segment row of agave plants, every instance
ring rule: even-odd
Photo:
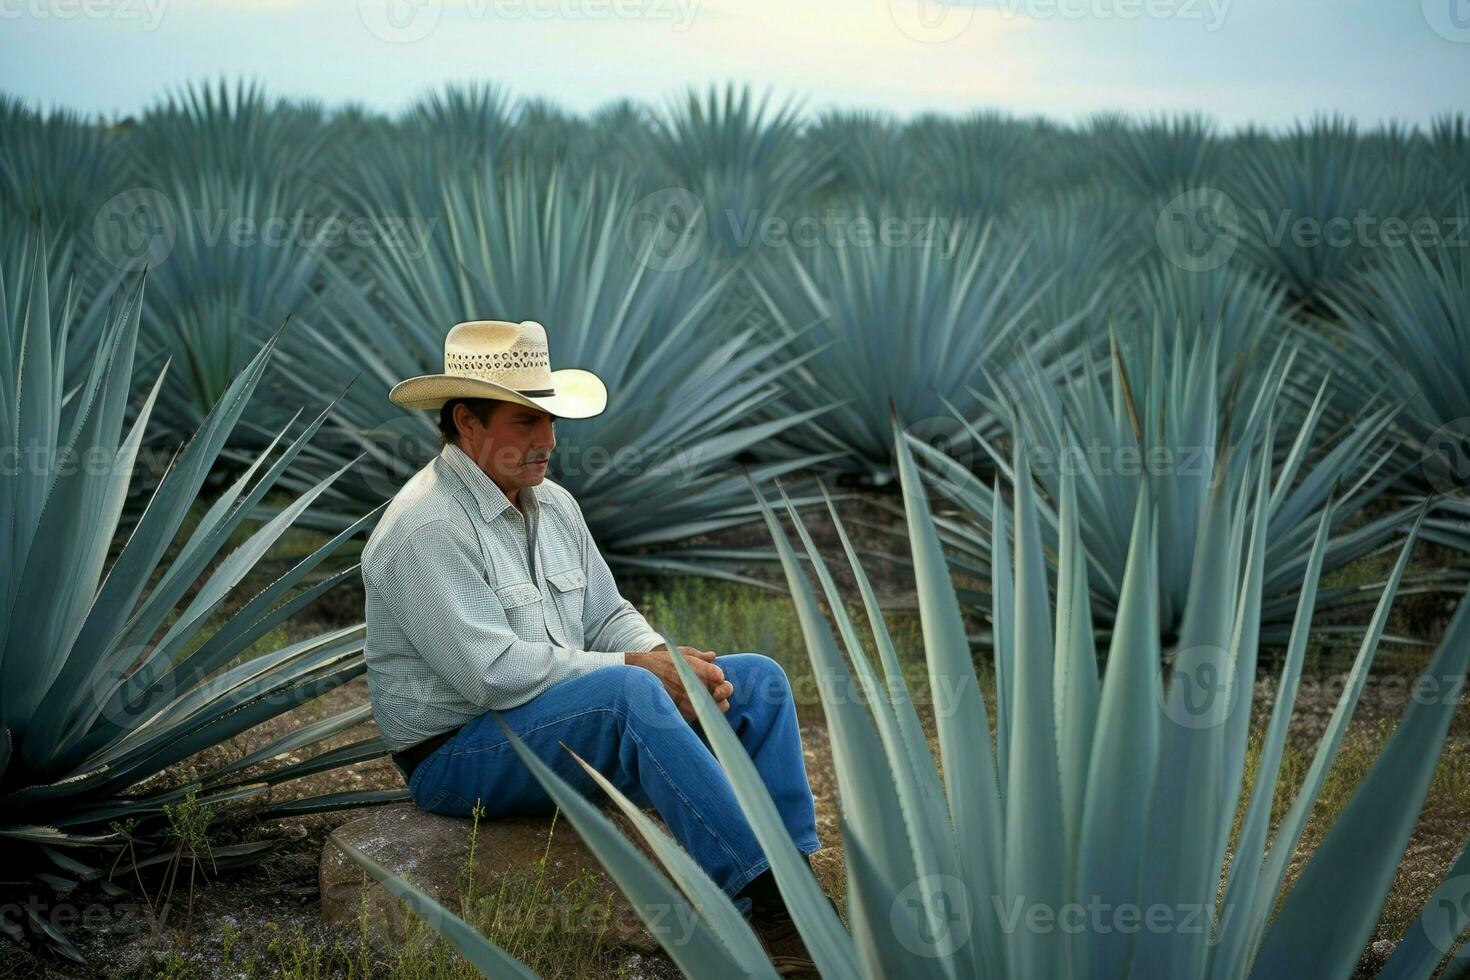
[[[803,566],[763,492],[752,483],[794,597],[829,729],[840,798],[848,921],[839,919],[791,841],[748,755],[688,666],[678,662],[698,715],[772,866],[781,893],[823,977],[1340,977],[1352,974],[1377,922],[1432,778],[1470,666],[1470,600],[1462,601],[1419,683],[1440,695],[1415,698],[1374,764],[1288,888],[1288,871],[1369,676],[1416,534],[1401,548],[1304,780],[1272,835],[1272,809],[1330,539],[1333,499],[1315,519],[1254,773],[1249,775],[1251,716],[1273,534],[1271,442],[1263,434],[1235,450],[1247,458],[1214,486],[1200,525],[1182,536],[1146,483],[1138,489],[1125,525],[1127,552],[1103,668],[1087,597],[1093,580],[1079,481],[1068,471],[1061,480],[1052,553],[1024,443],[1012,455],[1015,493],[1009,506],[996,488],[987,501],[997,556],[991,567],[995,703],[994,736],[941,541],[906,434],[895,424],[895,443],[938,742],[936,760],[869,581],[830,498],[828,504],[871,632],[859,628],[791,498],[781,493],[808,563]],[[510,742],[616,882],[670,957],[687,976],[775,977],[761,946],[728,897],[655,822],[584,761],[588,776],[614,800],[656,859],[651,861],[601,810],[508,732]],[[1378,975],[1429,979],[1457,948],[1470,919],[1465,897],[1469,842]],[[426,894],[349,846],[349,855],[438,930],[488,977],[534,977],[535,973]],[[1157,620],[1171,553],[1193,562],[1173,665],[1163,674]]]
[[[1162,424],[1165,438],[1213,455],[1227,411],[1238,424],[1268,371],[1280,370],[1280,456],[1298,455],[1286,474],[1311,485],[1287,511],[1300,561],[1302,520],[1335,482],[1346,482],[1365,506],[1377,494],[1463,486],[1461,447],[1470,412],[1470,268],[1465,249],[1470,132],[1463,117],[1363,132],[1342,119],[1319,118],[1286,133],[1220,132],[1199,116],[1140,120],[1100,115],[1075,128],[987,113],[906,121],[842,112],[815,117],[734,88],[691,94],[662,110],[622,102],[584,119],[485,85],[435,92],[396,117],[269,99],[258,87],[221,85],[183,91],[134,119],[103,125],[0,102],[0,250],[17,270],[38,230],[50,230],[52,267],[71,271],[86,339],[129,272],[149,268],[140,345],[145,356],[178,364],[160,391],[156,440],[176,441],[195,429],[254,353],[288,316],[294,320],[264,384],[286,396],[260,400],[232,433],[224,457],[238,466],[280,429],[291,406],[352,384],[303,458],[311,483],[363,453],[367,460],[328,489],[308,520],[336,530],[384,499],[438,447],[431,419],[394,409],[383,396],[395,380],[438,368],[447,326],[472,315],[538,319],[550,326],[558,361],[594,369],[609,381],[616,410],[565,432],[555,476],[575,493],[615,565],[735,574],[737,554],[675,544],[758,517],[730,468],[751,462],[757,480],[826,469],[880,484],[891,481],[890,404],[923,441],[960,447],[960,463],[984,477],[997,470],[991,450],[1046,422],[1053,450],[1066,424],[1118,451],[1129,433],[1047,393],[1067,378],[1107,387],[1127,358],[1159,359],[1161,403],[1197,412],[1189,432]],[[1390,219],[1431,230],[1391,247],[1382,229]],[[1225,258],[1199,265],[1197,235],[1223,236]],[[1466,536],[1448,508],[1428,532],[1457,544]],[[1122,562],[1116,520],[1106,559],[1115,590]],[[1118,512],[1118,500],[1088,502],[1095,513]]]

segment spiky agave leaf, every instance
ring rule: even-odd
[[[587,127],[573,153],[569,166],[577,168],[578,172],[600,170],[604,172],[632,177],[643,169],[646,149],[652,139],[652,112],[641,103],[630,99],[620,98],[609,102],[592,113]]]
[[[68,323],[68,342],[65,353],[64,375],[73,380],[67,393],[67,406],[75,403],[68,397],[74,393],[92,360],[102,326],[109,315],[111,304],[121,301],[122,275],[109,276],[89,259],[86,248],[78,245],[75,239],[50,234],[40,222],[17,220],[0,226],[0,289],[11,301],[0,301],[10,320],[2,326],[7,339],[19,339],[25,309],[17,300],[28,293],[36,265],[45,264],[50,291],[49,306],[58,312],[52,324]]]

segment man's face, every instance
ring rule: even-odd
[[[491,410],[487,422],[482,424],[465,405],[456,406],[455,413],[465,450],[512,499],[520,488],[540,484],[545,478],[549,457],[556,443],[553,425],[555,416],[541,410],[508,402],[500,402]]]

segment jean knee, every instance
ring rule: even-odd
[[[663,719],[672,714],[677,715],[677,710],[662,680],[652,672],[642,667],[630,665],[613,665],[596,673],[608,673],[607,683],[599,688],[599,693],[606,698],[608,705],[618,710],[632,722]]]
[[[726,671],[727,677],[737,677],[744,681],[744,685],[759,692],[765,697],[782,699],[790,696],[791,690],[789,678],[781,664],[765,654],[751,652],[722,655],[716,661],[716,665]]]

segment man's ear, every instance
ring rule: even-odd
[[[474,435],[475,429],[480,423],[474,412],[464,402],[460,402],[454,406],[453,418],[456,429],[461,437]]]

